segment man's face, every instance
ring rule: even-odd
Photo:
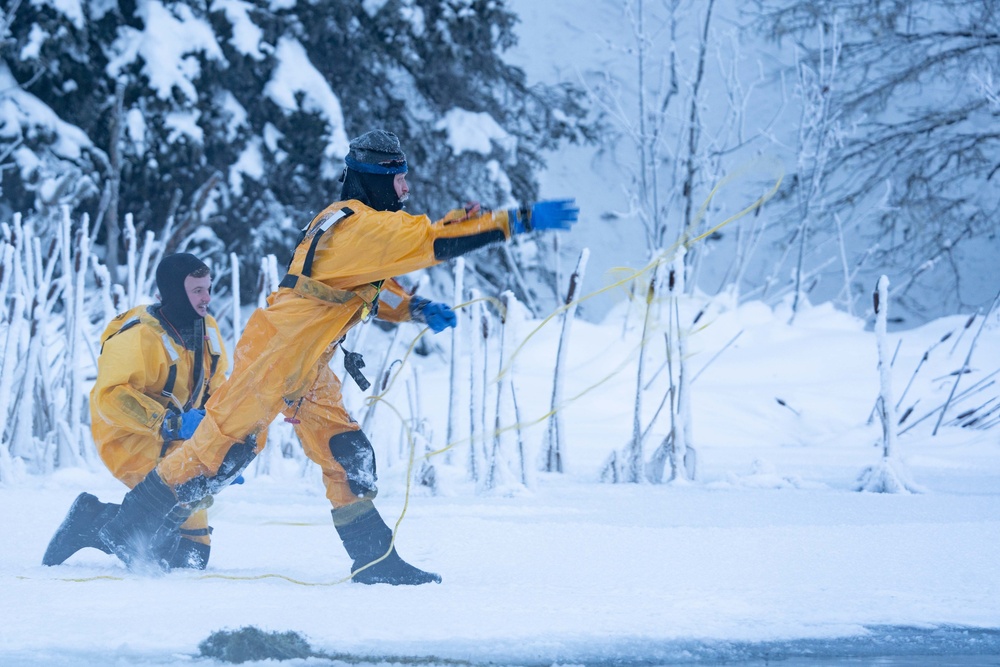
[[[401,173],[395,175],[394,178],[393,183],[398,200],[401,203],[405,202],[408,198],[410,190],[406,181],[406,174]]]
[[[202,277],[187,276],[184,282],[184,286],[192,307],[201,317],[205,317],[208,313],[208,306],[211,300],[211,287],[212,279],[210,274]]]

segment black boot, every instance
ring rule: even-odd
[[[97,533],[102,542],[129,567],[142,563],[154,563],[163,568],[169,568],[168,564],[162,562],[161,556],[177,539],[177,531],[195,509],[178,503],[177,497],[172,489],[162,481],[155,468],[135,487],[124,496],[120,511]]]
[[[98,537],[98,532],[117,512],[120,505],[100,502],[96,496],[88,493],[81,493],[72,504],[66,517],[52,538],[43,556],[42,565],[52,566],[61,564],[80,549],[90,547],[99,549],[107,553],[112,553]]]
[[[403,561],[394,548],[389,549],[392,541],[392,531],[385,523],[371,501],[364,501],[341,508],[333,509],[332,514],[335,526],[349,555],[353,559],[352,574],[354,581],[366,584],[386,583],[394,585],[416,585],[441,582],[440,575],[421,570]],[[367,567],[372,561],[379,561]]]
[[[155,563],[162,569],[170,569],[170,562],[163,554],[172,554],[177,543],[179,527],[198,509],[210,506],[213,500],[212,495],[229,485],[256,456],[256,435],[251,433],[245,441],[231,445],[215,475],[199,476],[171,488],[159,476],[155,468],[134,488],[126,494],[119,513],[99,531],[99,539],[129,567],[142,563]]]
[[[169,569],[185,568],[201,570],[206,569],[210,554],[211,546],[183,537],[178,537],[169,553],[162,555],[161,560]]]

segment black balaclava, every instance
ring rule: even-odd
[[[208,270],[207,265],[190,253],[179,253],[165,256],[158,265],[156,273],[156,282],[161,301],[160,313],[174,326],[180,329],[190,329],[193,322],[202,318],[192,306],[184,285],[185,279],[198,269]]]
[[[356,199],[376,210],[387,211],[399,211],[402,207],[402,203],[396,194],[393,182],[396,174],[407,173],[407,164],[397,136],[384,130],[372,130],[352,140],[349,152],[345,159],[346,166],[340,200]]]

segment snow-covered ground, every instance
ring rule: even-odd
[[[923,492],[895,495],[856,492],[858,475],[881,458],[881,429],[872,412],[879,387],[875,335],[861,322],[824,305],[806,309],[790,327],[787,308],[711,302],[690,339],[697,480],[678,484],[611,485],[598,482],[602,466],[631,436],[641,313],[601,296],[584,304],[589,319],[607,313],[603,323],[575,322],[561,415],[567,432],[566,474],[535,472],[549,402],[559,320],[528,336],[535,323],[520,323],[518,341],[527,339],[514,368],[531,478],[526,487],[507,480],[495,491],[479,494],[464,472],[468,442],[458,442],[449,465],[436,456],[439,493],[406,485],[407,461],[399,456],[400,426],[391,410],[382,408],[371,435],[379,455],[379,508],[391,525],[399,516],[398,547],[404,559],[443,575],[443,584],[414,588],[370,587],[344,582],[350,563],[334,531],[316,468],[274,455],[278,437],[262,459],[271,472],[248,471],[246,483],[221,493],[210,511],[214,549],[207,572],[131,573],[111,556],[86,550],[55,569],[39,565],[46,545],[76,494],[85,490],[117,502],[125,489],[98,465],[0,484],[5,536],[0,542],[0,665],[216,665],[197,656],[199,643],[215,631],[252,625],[268,631],[299,631],[321,652],[343,660],[409,664],[634,665],[856,656],[855,664],[892,664],[877,656],[903,656],[930,665],[1000,664],[1000,426],[981,430],[949,426],[950,419],[999,395],[988,375],[1000,369],[1000,318],[991,313],[957,392],[983,387],[954,405],[936,437],[934,410],[945,402],[982,320],[965,330],[966,317],[947,318],[890,337],[895,356],[893,386],[902,411],[915,406],[904,426],[924,420],[899,437],[898,461]],[[576,196],[582,205],[581,223],[563,246],[593,250],[585,292],[607,285],[609,267],[640,264],[645,251],[634,227],[592,224],[602,213],[627,209],[619,170],[587,149],[568,148],[552,158],[542,182],[543,197]],[[578,80],[581,73],[613,66],[595,35],[622,19],[611,3],[512,1],[524,18],[517,60],[532,78]],[[443,355],[408,360],[420,368],[421,411],[434,432],[433,447],[445,445],[448,366]],[[653,329],[642,423],[650,421],[664,389],[662,329]],[[646,459],[666,434],[667,419],[659,419],[646,442]],[[387,399],[407,415],[403,381]],[[362,399],[348,386],[347,401],[358,410]],[[688,322],[705,301],[685,305]],[[908,388],[914,369],[929,349],[928,359]],[[314,657],[294,664],[329,664]]]
[[[527,488],[512,484],[478,495],[464,475],[464,444],[448,466],[436,457],[440,491],[405,490],[406,460],[385,456],[398,442],[398,426],[382,427],[395,417],[384,410],[374,439],[380,454],[380,509],[390,522],[404,513],[396,542],[404,559],[442,574],[443,584],[409,588],[344,583],[350,562],[336,537],[316,469],[277,457],[268,476],[254,475],[218,496],[210,514],[214,530],[212,558],[207,572],[133,573],[107,555],[89,549],[54,569],[40,566],[41,553],[73,498],[84,489],[118,501],[124,488],[102,470],[73,469],[0,487],[6,534],[0,552],[0,665],[83,664],[217,664],[197,659],[198,644],[214,631],[252,625],[267,631],[300,631],[319,652],[406,663],[433,658],[495,664],[658,664],[804,655],[936,654],[927,664],[998,664],[1000,650],[1000,431],[944,427],[932,438],[933,417],[901,436],[898,455],[923,493],[891,495],[855,492],[859,472],[880,460],[881,427],[868,421],[878,390],[875,337],[863,324],[827,307],[809,308],[788,327],[788,311],[749,304],[736,309],[710,306],[691,342],[691,369],[696,374],[693,434],[700,462],[696,482],[670,485],[610,485],[597,481],[602,463],[630,434],[640,319],[634,311],[626,328],[622,306],[602,325],[577,321],[567,378],[567,473],[534,475]],[[892,337],[895,394],[900,397],[924,351],[932,350],[902,404],[918,403],[908,424],[944,402],[979,327],[958,316]],[[528,339],[514,368],[525,423],[548,411],[551,362],[559,328],[554,320]],[[420,360],[423,404],[435,433],[444,434],[447,363],[434,354]],[[995,313],[983,329],[958,393],[1000,367],[1000,324]],[[523,432],[534,463],[545,426],[539,423]],[[949,410],[949,417],[998,395],[991,387]],[[667,425],[657,423],[648,450],[662,439]],[[316,657],[297,664],[328,664]],[[521,322],[519,338],[532,328]]]

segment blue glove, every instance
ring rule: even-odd
[[[170,411],[165,417],[161,426],[161,434],[165,442],[177,440],[187,440],[192,436],[205,415],[205,409],[193,409],[180,413]]]
[[[436,334],[448,328],[457,326],[457,316],[453,310],[445,304],[431,301],[418,297],[413,297],[410,303],[411,320],[427,324]]]
[[[536,203],[529,208],[509,209],[508,214],[511,223],[511,228],[514,233],[523,233],[538,230],[554,229],[569,230],[578,219],[579,209],[575,206],[575,199],[564,199],[562,200],[549,200]]]

